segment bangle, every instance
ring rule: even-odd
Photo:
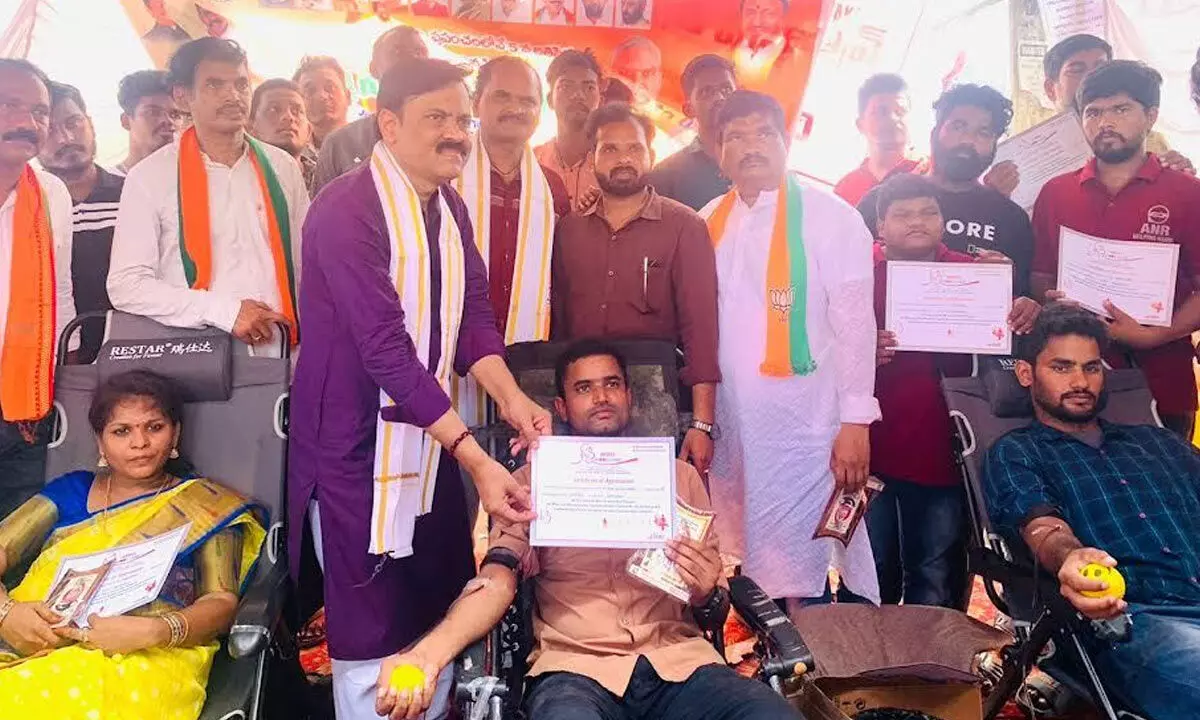
[[[15,606],[16,601],[10,597],[4,603],[0,604],[0,626],[2,626],[7,617]]]
[[[160,617],[167,625],[170,632],[167,648],[175,648],[182,644],[186,638],[190,630],[187,618],[179,612],[170,612]]]
[[[471,436],[471,432],[469,429],[463,431],[450,445],[448,448],[448,452],[451,457],[454,458],[457,450],[461,443]]]

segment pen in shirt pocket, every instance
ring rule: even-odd
[[[647,299],[648,271],[649,267],[649,258],[644,255],[642,271],[643,279],[642,285],[643,295],[644,303]]]

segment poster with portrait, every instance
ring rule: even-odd
[[[497,54],[514,54],[529,60],[541,73],[555,56],[567,48],[593,51],[604,70],[630,87],[640,109],[650,115],[675,148],[690,138],[691,124],[684,113],[680,75],[689,60],[705,52],[725,56],[735,65],[740,85],[773,94],[794,118],[808,79],[824,0],[554,0],[120,0],[157,66],[163,66],[175,46],[204,34],[230,37],[246,47],[254,77],[288,77],[303,55],[326,54],[340,58],[352,78],[352,90],[361,109],[369,112],[376,85],[367,75],[370,41],[388,25],[403,24],[419,29],[434,55],[473,69]],[[543,113],[541,138],[553,134],[553,115]]]

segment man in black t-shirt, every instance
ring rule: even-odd
[[[932,159],[930,178],[939,189],[938,201],[945,219],[944,243],[950,249],[975,255],[988,251],[1000,252],[1014,263],[1014,291],[1016,295],[1027,295],[1033,248],[1033,234],[1030,219],[1022,208],[994,189],[980,183],[979,179],[992,163],[999,138],[1005,133],[1012,118],[1012,103],[992,87],[969,84],[956,86],[945,92],[934,104],[936,120],[931,139]],[[865,196],[857,207],[869,229],[878,236],[877,209],[878,187]]]
[[[70,262],[76,314],[111,310],[106,285],[112,241],[124,179],[106,171],[95,163],[96,145],[94,129],[80,92],[73,86],[52,82],[50,86],[51,103],[50,132],[39,156],[41,165],[66,183],[72,199],[73,250]],[[79,349],[79,361],[91,363],[95,358],[103,341],[103,320],[84,321]]]

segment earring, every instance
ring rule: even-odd
[[[172,448],[171,452],[170,453],[170,458],[173,459],[178,459],[180,456],[179,452],[177,448]]]
[[[97,467],[102,469],[108,467],[108,462],[106,457],[101,453],[97,462]]]

